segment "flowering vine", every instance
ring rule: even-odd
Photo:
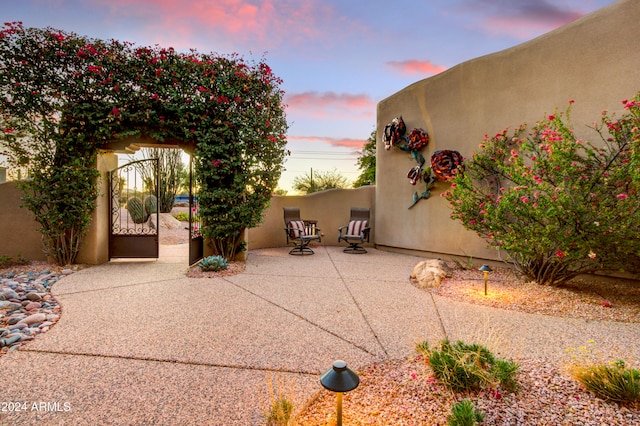
[[[0,130],[0,141],[7,147],[12,164],[28,169],[30,180],[21,182],[25,206],[31,210],[42,227],[46,253],[61,263],[73,263],[94,209],[97,192],[95,163],[98,150],[107,142],[127,136],[148,136],[157,140],[176,140],[195,147],[195,154],[203,235],[209,239],[217,253],[231,258],[239,249],[242,229],[258,225],[280,176],[285,153],[287,123],[282,102],[281,81],[264,61],[249,63],[236,54],[228,55],[177,52],[172,48],[136,46],[132,43],[91,39],[51,28],[42,29],[24,28],[19,21],[4,24],[0,32]]]

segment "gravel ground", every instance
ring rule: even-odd
[[[415,353],[404,360],[389,360],[366,367],[358,371],[361,381],[360,387],[344,396],[343,420],[345,425],[446,425],[452,404],[468,397],[477,409],[485,414],[484,425],[614,425],[640,426],[640,405],[628,406],[602,400],[582,388],[567,371],[575,355],[593,359],[591,348],[568,352],[566,364],[558,366],[544,360],[516,359],[520,367],[517,378],[521,388],[515,393],[500,388],[471,393],[454,393],[446,389],[432,374],[424,359]],[[465,302],[524,312],[603,321],[640,322],[640,285],[629,281],[591,280],[576,280],[564,287],[550,287],[521,282],[509,269],[497,269],[489,276],[488,287],[490,298],[484,297],[484,282],[475,270],[458,270],[453,277],[445,279],[439,287],[427,290],[434,294]],[[335,394],[321,390],[309,404],[298,412],[294,423],[301,425],[335,425]],[[629,364],[638,367],[638,360],[628,360]],[[608,358],[604,355],[598,359],[602,362]]]
[[[357,389],[344,395],[344,425],[445,425],[453,402],[468,398],[486,415],[483,425],[640,425],[640,407],[621,405],[604,401],[583,389],[565,370],[572,358],[567,355],[567,365],[555,365],[544,360],[517,359],[520,369],[517,377],[521,387],[516,394],[500,389],[490,389],[477,393],[454,393],[447,390],[433,376],[424,360],[418,354],[409,354],[406,359],[384,361],[357,370],[362,382]],[[489,298],[484,297],[484,284],[475,270],[456,270],[454,276],[443,280],[441,286],[426,291],[456,300],[518,311],[584,319],[629,322],[640,322],[640,287],[636,282],[599,280],[577,281],[559,288],[539,286],[533,283],[522,283],[508,269],[498,269],[489,276]],[[297,407],[296,419],[289,424],[308,425],[335,425],[335,395],[321,390],[305,407]],[[182,226],[169,230],[163,229],[160,234],[162,244],[187,242],[187,232]],[[56,267],[39,261],[31,265],[10,267],[0,272],[51,269]],[[212,275],[227,275],[242,272],[244,263],[230,263],[229,269]],[[211,276],[193,269],[187,274],[191,277]],[[638,360],[628,360],[637,367]]]
[[[487,390],[476,393],[454,393],[444,388],[433,376],[421,357],[417,356],[410,359],[390,361],[372,365],[358,372],[361,382],[357,389],[344,395],[343,406],[343,421],[345,425],[446,425],[452,404],[466,398],[470,399],[476,408],[485,414],[484,425],[640,425],[640,410],[603,401],[583,390],[561,370],[543,361],[519,360],[520,370],[517,378],[521,387],[517,393],[506,392],[502,389]],[[335,395],[322,390],[305,410],[296,417],[295,424],[304,425],[335,425]]]
[[[594,320],[640,323],[640,282],[627,280],[599,279],[594,278],[575,280],[561,287],[542,286],[533,282],[523,283],[511,270],[503,268],[494,268],[488,279],[488,298],[484,294],[484,282],[477,270],[455,270],[453,277],[444,279],[439,287],[428,290],[435,294],[464,302],[523,312],[544,314],[553,316]]]

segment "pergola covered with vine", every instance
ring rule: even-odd
[[[50,28],[42,29],[24,28],[21,22],[4,23],[0,35],[0,138],[13,166],[28,170],[29,179],[22,182],[24,206],[33,212],[42,229],[45,253],[61,264],[73,263],[96,205],[97,191],[96,156],[99,150],[118,140],[140,138],[160,142],[169,141],[194,148],[195,168],[200,187],[199,200],[203,235],[212,242],[213,252],[231,258],[240,248],[243,229],[258,225],[280,176],[285,154],[287,125],[280,82],[264,60],[248,62],[238,55],[203,54],[194,50],[185,53],[158,46],[140,47],[130,43],[93,39]]]

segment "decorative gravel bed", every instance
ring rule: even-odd
[[[564,367],[544,360],[517,359],[520,369],[517,377],[521,388],[515,393],[499,389],[470,393],[454,393],[446,389],[432,374],[422,357],[411,354],[408,359],[383,361],[357,371],[362,381],[357,389],[344,395],[343,421],[345,425],[446,425],[453,403],[468,397],[485,416],[483,425],[615,425],[640,426],[640,406],[628,406],[602,400],[582,388],[578,382],[572,379]],[[488,296],[484,296],[484,282],[480,271],[455,269],[453,277],[444,279],[439,287],[427,290],[437,295],[464,302],[523,312],[601,321],[640,322],[640,284],[624,280],[614,281],[607,279],[576,280],[562,287],[551,287],[530,283],[522,283],[510,269],[495,268],[488,280]],[[302,425],[335,425],[335,395],[323,390],[297,414],[295,423]]]
[[[579,384],[545,361],[519,360],[520,370],[518,377],[521,388],[517,393],[510,393],[500,389],[467,394],[448,391],[433,376],[421,357],[417,356],[410,359],[388,361],[372,365],[358,372],[361,380],[359,387],[351,392],[344,394],[343,407],[343,421],[345,425],[446,425],[451,405],[468,397],[477,409],[485,414],[484,425],[582,425],[586,426],[615,425],[640,425],[640,410],[604,401],[581,389]],[[296,417],[296,425],[335,425],[336,400],[334,394],[324,390]]]
[[[454,269],[454,277],[443,279],[440,286],[429,290],[434,294],[469,303],[516,311],[590,320],[611,321],[640,323],[640,282],[620,279],[602,278],[577,279],[559,287],[544,286],[531,282],[522,282],[511,269],[495,268],[488,277],[488,296],[484,296],[484,282],[481,271]]]

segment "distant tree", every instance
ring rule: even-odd
[[[322,171],[315,171],[311,170],[311,172],[294,178],[293,183],[293,189],[306,194],[329,189],[340,188],[348,188],[348,183],[347,178],[339,173],[335,168],[331,171],[324,172]]]
[[[283,196],[287,195],[287,191],[283,189],[279,188],[276,188],[272,193],[272,195],[279,195]]]
[[[354,188],[370,185],[375,185],[376,161],[376,143],[377,133],[375,129],[374,129],[362,150],[358,159],[357,162],[358,167],[361,172],[353,185]]]
[[[158,205],[161,213],[167,213],[171,212],[177,194],[183,182],[184,176],[189,177],[181,158],[182,152],[180,149],[155,148],[146,148],[142,150],[142,157],[146,159],[158,159],[158,170],[150,163],[139,163],[136,165],[139,172],[142,176],[143,182],[151,190],[155,193],[157,189],[156,175],[158,176],[160,185],[158,193],[159,193]],[[135,158],[130,157],[132,161]]]

